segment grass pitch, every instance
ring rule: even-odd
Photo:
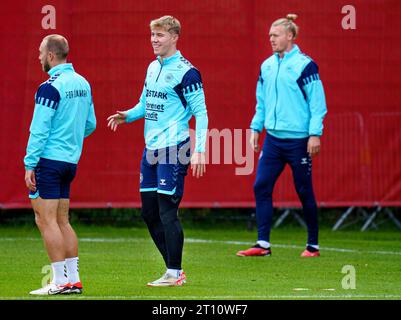
[[[342,231],[320,230],[321,257],[316,259],[299,258],[306,240],[306,233],[302,228],[290,227],[274,229],[272,233],[273,255],[269,257],[237,257],[235,253],[254,244],[256,232],[235,228],[184,229],[185,235],[183,266],[189,281],[184,287],[159,288],[147,287],[146,283],[160,277],[165,269],[162,259],[153,244],[145,228],[119,228],[80,225],[75,227],[80,240],[80,272],[85,294],[68,296],[34,297],[28,295],[29,291],[41,287],[43,277],[49,276],[47,266],[49,262],[38,229],[33,226],[13,227],[0,225],[0,299],[110,299],[161,300],[165,299],[180,300],[243,300],[294,299],[401,299],[401,238],[399,231]],[[343,284],[352,286],[351,274],[345,265],[355,269],[355,289],[344,289]]]

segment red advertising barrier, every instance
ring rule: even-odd
[[[272,53],[268,41],[268,30],[271,22],[290,13],[297,13],[300,32],[297,42],[301,50],[313,58],[319,66],[327,98],[328,114],[326,118],[321,153],[314,161],[314,186],[319,206],[346,206],[401,205],[401,38],[401,0],[354,0],[350,9],[345,1],[325,0],[294,1],[252,0],[195,0],[101,1],[95,0],[75,1],[59,0],[50,2],[55,14],[55,21],[50,20],[48,1],[16,1],[3,3],[1,7],[0,60],[2,73],[0,87],[0,208],[18,208],[30,206],[25,185],[23,160],[33,111],[35,90],[46,77],[38,61],[38,48],[42,38],[51,33],[63,34],[70,42],[69,62],[91,83],[98,123],[97,131],[85,141],[84,150],[72,188],[72,207],[136,207],[140,206],[139,187],[139,164],[144,145],[142,120],[120,127],[115,133],[108,130],[106,118],[117,110],[128,109],[137,103],[143,83],[147,66],[154,58],[150,42],[149,21],[166,14],[174,15],[180,20],[183,28],[178,47],[186,58],[202,72],[210,125],[213,134],[208,143],[208,163],[206,176],[197,179],[188,174],[183,205],[187,207],[250,207],[254,205],[253,186],[258,155],[249,155],[244,163],[247,142],[246,131],[254,114],[256,82],[261,62]],[[288,167],[279,180],[274,193],[275,206],[300,206]],[[43,29],[55,22],[54,29]]]

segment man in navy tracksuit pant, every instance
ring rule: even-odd
[[[318,72],[318,67],[312,59],[302,53],[299,48],[294,42],[298,32],[298,28],[294,22],[296,15],[287,15],[287,17],[276,21],[272,24],[269,35],[274,54],[263,62],[257,84],[256,96],[257,100],[256,111],[250,126],[253,132],[251,136],[250,143],[255,151],[260,151],[258,142],[260,133],[265,126],[267,133],[258,164],[256,180],[254,186],[258,232],[258,241],[251,249],[237,252],[237,256],[262,256],[271,255],[270,240],[270,233],[273,211],[272,196],[275,183],[287,163],[291,166],[296,190],[302,205],[308,230],[308,237],[305,251],[300,255],[304,257],[319,257],[317,208],[312,183],[312,157],[318,154],[320,150],[320,138],[322,134],[324,117],[327,112],[323,87]]]

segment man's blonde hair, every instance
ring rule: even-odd
[[[272,26],[278,26],[282,25],[287,32],[291,32],[293,34],[293,38],[296,39],[298,35],[299,31],[299,27],[294,23],[294,20],[296,20],[298,16],[295,14],[287,14],[286,18],[282,18],[277,20],[273,22]]]
[[[167,15],[151,21],[150,23],[150,27],[151,29],[158,28],[162,28],[171,33],[176,33],[174,34],[180,35],[181,29],[181,25],[178,19],[177,19],[172,16]]]

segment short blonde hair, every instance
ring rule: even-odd
[[[150,23],[150,27],[151,29],[158,28],[162,28],[171,33],[176,33],[174,34],[180,35],[181,29],[181,25],[178,19],[177,19],[172,16],[167,15],[151,21]]]
[[[282,25],[286,31],[290,32],[293,34],[293,38],[296,39],[298,35],[299,31],[299,27],[294,23],[294,20],[296,20],[298,16],[299,15],[293,14],[287,14],[286,18],[282,18],[277,20],[273,22],[272,26],[278,26]]]

